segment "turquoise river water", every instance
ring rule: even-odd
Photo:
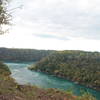
[[[88,92],[90,93],[98,99],[96,100],[100,100],[100,91],[96,91],[94,90],[81,85],[76,84],[73,82],[60,78],[50,75],[44,74],[46,73],[32,71],[28,70],[28,68],[27,67],[33,63],[7,63],[9,62],[5,63],[8,65],[12,73],[11,75],[16,81],[17,82],[20,84],[30,84],[35,85],[42,88],[55,88],[63,90],[68,90],[66,89],[70,90],[71,89],[75,95],[80,95],[84,92]]]

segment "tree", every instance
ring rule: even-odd
[[[6,33],[4,32],[6,31],[2,30],[2,26],[4,25],[8,25],[9,24],[10,16],[8,12],[7,11],[7,7],[6,6],[8,2],[8,0],[0,0],[0,34]]]

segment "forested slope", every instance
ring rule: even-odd
[[[7,65],[6,65],[1,62],[0,63],[0,75],[10,75],[11,73]]]
[[[36,70],[44,72],[55,75],[59,77],[65,78],[69,80],[74,81],[80,84],[82,84],[95,89],[100,90],[100,53],[96,52],[91,52],[75,51],[59,51],[49,56],[44,58],[38,62],[34,67],[34,65],[29,68],[32,70]]]
[[[85,94],[82,96],[75,96],[71,93],[67,91],[68,92],[61,91],[54,89],[45,89],[39,88],[35,86],[25,85],[20,85],[15,82],[14,79],[9,76],[10,75],[10,71],[6,65],[0,62],[0,100],[97,100],[94,97],[89,94]]]
[[[56,51],[48,50],[42,50],[28,49],[12,49],[8,48],[10,49],[6,48],[0,48],[0,61],[14,61],[18,62],[25,61],[38,61],[42,58],[49,55],[54,52]]]

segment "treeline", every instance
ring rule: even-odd
[[[0,61],[14,61],[18,62],[25,61],[38,61],[44,57],[49,55],[55,51],[49,50],[42,50],[28,49],[12,49],[4,48],[0,48]]]
[[[48,73],[48,74],[52,74],[57,76],[60,77],[65,78],[69,80],[74,81],[77,83],[88,86],[89,87],[99,90],[100,90],[100,53],[96,52],[91,52],[75,51],[59,51],[49,56],[44,58],[38,62],[34,67],[34,65],[29,68],[32,70],[36,70]]]

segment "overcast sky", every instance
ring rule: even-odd
[[[21,6],[21,9],[16,9],[12,11],[10,11],[12,14],[12,24],[13,24],[10,28],[9,33],[0,36],[0,47],[5,47],[24,48],[44,49],[67,50],[68,49],[75,50],[79,50],[96,51],[100,51],[100,0],[12,0],[12,1],[9,5],[9,9],[15,8]]]

